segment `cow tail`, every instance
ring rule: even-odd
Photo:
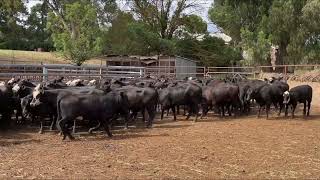
[[[60,130],[61,131],[62,130],[59,124],[59,122],[61,118],[60,105],[61,97],[57,102],[57,114],[56,125],[59,131]]]

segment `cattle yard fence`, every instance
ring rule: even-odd
[[[140,77],[148,75],[153,76],[175,77],[179,79],[192,76],[193,77],[203,78],[208,77],[213,77],[222,78],[228,76],[238,76],[250,78],[260,78],[265,73],[274,73],[281,74],[286,77],[298,74],[303,74],[312,72],[319,73],[320,77],[320,65],[288,65],[266,66],[244,67],[214,67],[192,66],[148,66],[144,67],[126,66],[101,66],[87,65],[79,66],[60,64],[47,64],[43,65],[25,64],[0,64],[0,80],[7,80],[13,77],[17,77],[23,79],[28,79],[36,81],[47,81],[63,76],[67,80],[76,78],[85,79],[98,79],[105,78],[124,77],[129,78]]]

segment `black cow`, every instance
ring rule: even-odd
[[[301,85],[290,89],[290,91],[287,91],[283,93],[285,108],[285,116],[287,116],[288,112],[288,106],[291,105],[292,105],[292,119],[294,116],[294,112],[298,103],[304,103],[303,115],[305,116],[305,115],[309,116],[312,98],[312,87],[311,87],[308,85]],[[306,111],[306,106],[308,106],[308,111]]]
[[[279,116],[283,107],[283,98],[282,91],[279,87],[275,85],[266,84],[254,89],[254,90],[251,95],[251,98],[256,100],[256,101],[259,105],[258,117],[260,117],[260,113],[263,106],[267,106],[266,107],[267,120],[269,117],[269,113],[271,104],[274,104],[275,107],[277,107],[277,105],[280,105],[280,109],[278,114]]]
[[[53,123],[55,123],[57,115],[57,104],[59,97],[59,96],[63,96],[69,94],[97,94],[102,95],[106,93],[106,91],[101,90],[90,87],[91,88],[85,87],[74,87],[66,89],[61,89],[45,90],[42,84],[40,84],[34,89],[33,94],[33,98],[30,104],[32,108],[33,107],[40,106],[38,105],[44,104],[49,110],[50,111],[54,112],[54,118],[55,116]],[[75,130],[75,125],[74,127],[74,132]]]
[[[253,91],[249,84],[249,82],[243,81],[242,82],[238,82],[237,84],[239,87],[239,98],[241,103],[241,107],[242,113],[247,113],[247,115],[250,111],[250,100],[251,100],[250,98]]]
[[[289,85],[285,82],[281,80],[272,79],[274,80],[270,81],[271,84],[276,86],[280,88],[282,91],[283,92],[284,92],[289,90]]]
[[[220,111],[221,115],[221,116],[225,116],[225,106],[227,109],[230,117],[231,115],[231,107],[237,107],[240,105],[239,98],[239,87],[236,85],[229,83],[219,83],[214,86],[207,86],[203,88],[203,92],[202,97],[203,98],[202,103],[203,112],[202,116],[206,115],[210,107],[216,106]]]
[[[34,122],[36,119],[40,121],[40,126],[39,133],[42,134],[43,132],[43,128],[44,118],[49,117],[51,121],[50,131],[51,130],[53,130],[55,120],[54,122],[54,119],[55,111],[49,107],[48,108],[45,104],[41,104],[35,107],[31,107],[30,104],[33,98],[32,94],[31,94],[27,96],[26,96],[21,99],[21,102],[22,114],[24,118],[31,118],[31,122]]]
[[[187,118],[188,120],[191,115],[191,114],[195,114],[196,116],[194,121],[196,121],[198,116],[199,109],[198,105],[201,103],[202,95],[202,91],[201,87],[191,83],[177,83],[176,85],[162,89],[159,90],[159,103],[160,103],[162,107],[161,120],[163,117],[164,111],[171,108],[173,112],[174,116],[174,120],[176,120],[176,114],[175,107],[180,105],[184,105],[188,107],[189,112]]]
[[[2,85],[4,86],[0,86],[0,112],[1,116],[0,123],[0,127],[1,129],[5,129],[9,127],[11,122],[11,115],[13,114],[14,108],[14,101],[13,97],[12,86],[8,85]]]
[[[58,124],[63,134],[63,140],[68,136],[70,140],[75,139],[70,133],[67,126],[68,122],[73,121],[79,116],[81,116],[86,119],[91,120],[98,120],[99,124],[101,123],[104,127],[106,131],[108,136],[111,137],[112,135],[109,128],[109,123],[110,119],[114,117],[115,115],[120,113],[124,116],[127,122],[128,115],[129,105],[127,96],[122,92],[111,92],[105,95],[98,95],[76,94],[71,94],[63,96],[58,102],[58,118],[59,116]]]
[[[138,112],[142,113],[143,120],[145,120],[145,109],[147,112],[149,117],[147,127],[151,127],[156,114],[156,107],[158,99],[158,95],[157,91],[153,88],[147,87],[142,88],[138,87],[130,86],[123,86],[125,87],[115,89],[116,91],[123,92],[125,93],[128,99],[129,103],[129,109],[133,112],[132,117],[136,116]],[[126,122],[125,127],[126,129],[128,125]]]

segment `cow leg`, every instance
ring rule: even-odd
[[[169,116],[169,113],[170,109],[167,109],[167,113],[166,116]]]
[[[195,105],[194,112],[196,117],[195,118],[194,122],[196,122],[198,118],[199,108],[199,107],[196,103]]]
[[[152,127],[153,121],[155,117],[156,112],[153,106],[151,106],[147,108],[148,116],[149,116],[148,121],[147,127],[150,128]]]
[[[75,134],[76,132],[76,119],[75,118],[73,122],[73,126],[72,133]]]
[[[31,114],[30,119],[30,124],[33,125],[35,121],[35,118],[33,114]]]
[[[270,105],[271,104],[267,104],[266,107],[266,115],[267,115],[266,119],[270,118],[269,117]]]
[[[308,107],[307,116],[311,115],[310,114],[311,101],[308,101]]]
[[[162,107],[161,114],[161,121],[163,118],[165,109]]]
[[[306,104],[307,106],[306,102],[306,100],[304,103],[303,116],[306,116]]]
[[[124,129],[127,130],[128,128],[128,120],[125,120]]]
[[[202,120],[203,116],[206,116],[208,111],[208,105],[207,104],[203,104],[202,107],[202,114],[200,118],[201,118]]]
[[[40,118],[40,125],[39,134],[43,134],[43,120],[44,122],[43,118]],[[39,118],[38,116],[37,118]]]
[[[180,106],[178,104],[177,109],[177,115],[180,115]]]
[[[110,130],[109,124],[109,120],[105,120],[107,121],[102,121],[103,123],[104,128],[108,136],[108,137],[112,137],[112,134]]]
[[[186,120],[188,120],[194,111],[194,109],[193,105],[190,105],[189,107],[188,114]]]
[[[292,107],[292,118],[294,118],[294,112],[296,108],[297,104],[293,104]]]
[[[174,121],[176,121],[176,115],[175,106],[173,106],[171,107],[174,117]]]
[[[135,120],[136,114],[135,110],[134,112],[133,110],[132,113],[131,113],[129,118],[131,122],[132,121]]]
[[[16,124],[20,124],[22,122],[19,122],[19,111],[17,110],[15,114],[16,118]]]
[[[288,104],[286,104],[285,107],[285,117],[287,117],[288,113]]]
[[[232,116],[231,112],[232,106],[233,105],[227,105],[228,112],[229,116]]]
[[[259,107],[257,118],[260,118],[260,115],[262,107],[260,104]]]
[[[54,116],[50,116],[51,121],[50,130],[51,132],[53,129],[56,121]]]
[[[141,112],[142,116],[142,120],[145,124],[146,115],[145,111],[146,113],[145,108],[142,108]]]
[[[225,112],[224,105],[221,106],[222,112],[222,117],[226,116],[225,115]]]
[[[70,133],[67,125],[68,119],[64,118],[62,118],[58,123],[59,127],[60,126],[63,136],[63,140],[65,140],[67,136],[68,136],[70,140],[74,140],[74,138]]]
[[[280,109],[278,115],[279,117],[281,114],[281,112],[283,108],[283,104],[281,102],[280,105]]]

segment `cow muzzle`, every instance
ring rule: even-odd
[[[31,103],[30,101],[30,105],[31,107],[35,107],[39,105],[40,105],[40,101],[36,100],[34,102],[34,99]]]

